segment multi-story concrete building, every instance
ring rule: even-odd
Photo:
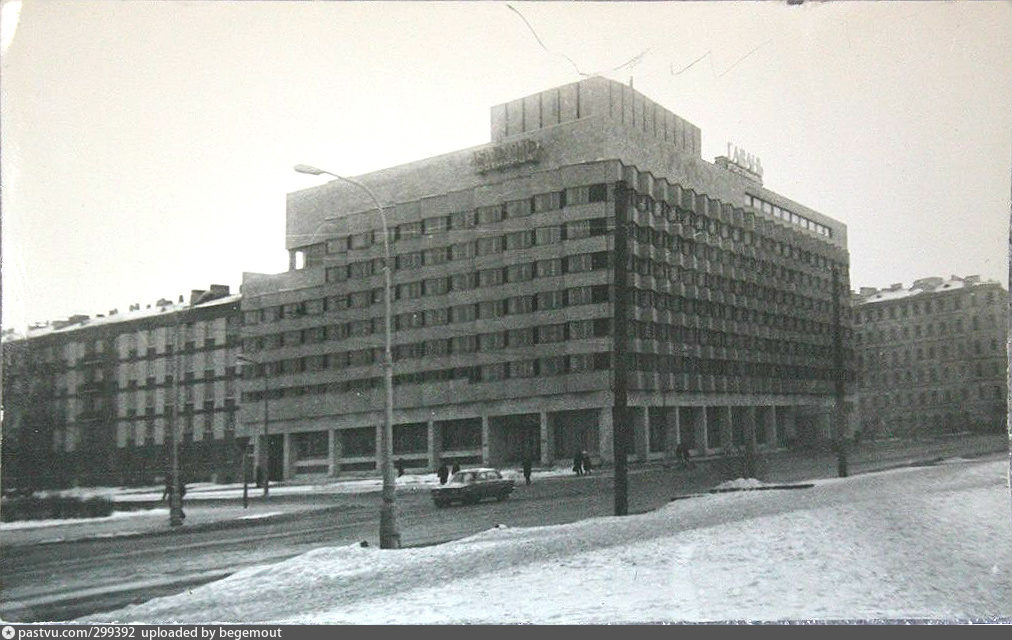
[[[909,289],[898,283],[886,289],[863,288],[853,296],[857,357],[859,372],[859,401],[861,430],[870,435],[900,435],[1005,429],[1008,357],[1006,351],[1008,294],[997,281],[981,281],[977,275],[964,278],[953,276],[946,280],[938,276],[916,280]]]
[[[5,488],[151,483],[164,475],[169,464],[171,429],[177,410],[182,476],[186,481],[235,478],[241,457],[234,440],[238,395],[235,357],[239,343],[239,300],[226,286],[212,285],[209,291],[193,290],[189,302],[162,300],[145,308],[133,304],[127,313],[114,310],[94,318],[82,315],[34,327],[23,337],[8,336],[3,345],[3,480]]]
[[[385,205],[393,257],[394,455],[408,466],[433,469],[441,461],[512,463],[526,454],[548,464],[584,448],[600,460],[613,460],[613,406],[628,402],[636,459],[670,455],[679,441],[701,454],[721,453],[754,431],[760,446],[828,435],[835,398],[834,334],[849,348],[848,260],[845,225],[763,187],[759,162],[738,152],[711,163],[700,158],[701,130],[620,83],[595,77],[492,107],[492,143],[358,176]],[[381,220],[367,194],[346,182],[336,181],[289,194],[287,208],[288,272],[243,275],[243,353],[257,362],[244,377],[239,429],[268,445],[273,478],[375,469],[383,421],[384,268]]]

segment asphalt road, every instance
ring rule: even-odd
[[[0,615],[6,621],[63,621],[174,593],[228,575],[245,567],[274,562],[320,547],[364,542],[377,545],[379,495],[371,494],[322,496],[317,499],[320,509],[306,512],[295,519],[252,521],[246,527],[215,530],[181,530],[167,535],[96,539],[2,549],[0,573],[3,582]],[[545,479],[528,486],[520,485],[508,501],[436,509],[426,491],[398,492],[399,523],[404,547],[433,544],[470,535],[501,524],[516,527],[558,524],[613,514],[613,483],[610,471],[589,476]],[[717,468],[703,465],[694,470],[675,470],[652,464],[630,470],[629,510],[633,513],[655,509],[675,497],[705,490],[722,479]],[[851,454],[851,474],[938,457],[979,453],[995,447],[951,441],[909,445],[865,447]],[[834,457],[790,454],[769,460],[768,478],[778,482],[836,475]]]

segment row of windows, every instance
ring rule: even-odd
[[[832,380],[833,369],[827,367],[817,367],[766,362],[749,362],[736,360],[714,359],[643,353],[630,353],[625,355],[627,369],[636,371],[698,375],[711,375],[718,376],[800,380],[804,379],[817,380]]]
[[[879,343],[904,339],[927,337],[955,334],[961,334],[964,330],[963,318],[957,318],[949,321],[928,322],[923,325],[919,324],[878,330],[872,329],[863,330],[856,336],[856,342],[860,345],[863,341],[870,343]],[[967,330],[975,331],[995,328],[995,318],[993,314],[988,314],[982,317],[973,316]]]
[[[428,266],[435,266],[458,260],[471,260],[477,257],[497,254],[502,252],[561,242],[568,240],[605,234],[605,218],[566,223],[566,225],[518,231],[500,236],[491,236],[452,245],[397,255],[393,258],[395,270],[415,270]],[[344,265],[328,267],[325,272],[326,282],[337,282],[365,278],[382,273],[384,258],[375,258]],[[566,261],[576,256],[566,256]]]
[[[694,255],[701,259],[716,260],[723,260],[730,263],[741,262],[741,254],[722,249],[718,246],[697,240],[693,237],[685,237],[652,227],[633,223],[630,235],[641,245],[667,250],[687,256]],[[833,263],[826,256],[750,231],[743,231],[737,227],[729,227],[714,220],[716,225],[725,230],[732,229],[734,233],[725,231],[720,237],[761,249],[770,254],[793,260],[823,270],[831,270]],[[776,275],[775,264],[771,263],[774,268],[769,270],[769,275]],[[705,223],[700,223],[701,230],[705,230]],[[699,220],[706,220],[704,216],[699,216]],[[764,269],[763,274],[768,275]]]
[[[610,319],[594,319],[506,330],[480,334],[470,334],[397,345],[393,346],[392,353],[395,360],[495,351],[507,348],[518,348],[541,344],[606,336],[610,335]],[[262,376],[265,369],[269,376],[336,369],[342,369],[349,366],[365,366],[384,361],[384,349],[376,347],[343,352],[313,355],[249,366],[246,370],[251,378]]]
[[[708,346],[796,356],[821,357],[831,357],[831,347],[827,345],[810,344],[810,343],[762,338],[755,336],[673,325],[662,323],[628,320],[628,336],[642,340],[655,340],[669,343]]]
[[[865,349],[859,357],[859,363],[863,366],[888,366],[891,361],[892,367],[901,364],[909,364],[914,358],[918,361],[936,359],[946,359],[950,357],[961,357],[969,355],[980,356],[989,355],[985,352],[986,346],[978,340],[971,344],[967,341],[939,343],[937,351],[935,345],[919,346],[913,350],[908,348],[902,351],[895,349],[890,350],[870,348]],[[996,339],[991,339],[990,344],[990,354],[1004,353],[1006,347]]]
[[[553,290],[533,294],[398,314],[392,318],[392,331],[401,331],[516,315],[611,301],[609,285],[594,285],[558,290]],[[379,334],[385,332],[385,317],[370,318],[245,339],[244,350],[248,352],[307,344],[316,344],[328,341]]]
[[[746,195],[746,204],[776,218],[815,232],[826,237],[832,237],[832,229],[807,218],[787,209],[771,203],[751,195]]]
[[[964,304],[968,302],[970,306],[977,306],[979,299],[975,291],[968,294],[947,295],[925,300],[915,300],[883,307],[862,309],[855,313],[855,321],[859,323],[890,319],[896,319],[936,312],[961,310]],[[983,295],[987,304],[994,304],[997,299],[995,291],[990,291]],[[975,317],[974,321],[979,322]]]
[[[194,415],[205,415],[209,416],[217,412],[233,412],[237,407],[234,398],[226,398],[223,405],[215,405],[214,400],[208,400],[203,403],[202,407],[197,408],[191,403],[186,403],[182,408],[180,412],[181,416]],[[155,416],[170,416],[174,413],[172,404],[165,405],[159,410],[154,406],[149,404],[143,411],[136,408],[126,408],[126,418],[152,418]]]
[[[565,355],[508,362],[500,362],[483,365],[438,369],[395,375],[393,381],[395,385],[422,384],[459,380],[474,383],[499,381],[515,378],[525,378],[587,372],[610,369],[610,353],[586,353]],[[380,388],[384,384],[381,376],[322,384],[271,389],[267,392],[270,399],[332,393],[345,393]],[[251,391],[243,394],[243,402],[257,402],[263,399],[263,391]]]
[[[898,392],[861,396],[860,402],[865,408],[890,409],[900,406],[914,407],[920,405],[940,404],[972,400],[974,386],[954,389],[935,390],[916,392]],[[976,389],[976,400],[1005,400],[1005,393],[1001,385],[978,385]]]
[[[456,274],[444,277],[429,278],[396,285],[391,291],[395,300],[416,298],[433,295],[443,295],[453,291],[465,291],[511,283],[526,282],[534,279],[579,273],[607,268],[609,263],[608,251],[568,256]],[[363,308],[384,302],[385,288],[377,288],[259,309],[244,312],[245,323],[250,325],[273,322],[284,319],[316,315],[353,308]]]
[[[389,241],[394,242],[438,234],[452,230],[472,229],[477,226],[497,223],[503,220],[525,217],[533,214],[560,209],[568,206],[607,201],[607,184],[596,184],[569,188],[561,191],[538,194],[530,197],[453,213],[449,215],[428,217],[421,220],[400,224],[389,229]],[[336,253],[354,249],[363,249],[382,243],[382,230],[378,229],[347,236],[341,236],[326,243],[327,253]]]
[[[950,380],[952,375],[961,375],[963,379],[975,378],[992,378],[1004,373],[1004,367],[996,361],[986,363],[977,362],[972,368],[969,364],[953,367],[945,367],[940,370],[933,367],[900,370],[888,372],[870,372],[862,376],[863,387],[874,387],[880,385],[925,384],[943,382]]]
[[[806,305],[802,308],[817,308],[821,311],[828,311],[828,302],[817,307],[815,302],[805,302],[809,297],[780,290],[773,287],[764,287],[758,283],[761,275],[782,285],[797,284],[806,291],[829,291],[831,287],[828,280],[800,272],[776,266],[772,262],[743,257],[736,254],[726,253],[734,258],[734,266],[744,274],[753,274],[754,282],[744,279],[737,279],[703,270],[699,270],[670,263],[631,255],[627,267],[631,272],[665,281],[686,283],[739,295],[764,296],[764,299],[776,302]]]

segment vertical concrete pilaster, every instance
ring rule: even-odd
[[[694,421],[694,429],[696,445],[695,455],[699,456],[706,455],[709,447],[708,437],[707,411],[705,405],[694,409],[695,420]]]
[[[613,419],[611,406],[607,406],[600,409],[599,416],[599,432],[600,454],[602,462],[614,463],[613,438]]]
[[[427,421],[427,439],[428,467],[433,470],[437,469],[439,465],[441,440],[440,435],[437,431],[437,427],[434,420]]]
[[[648,459],[649,445],[649,426],[648,407],[629,407],[629,413],[632,421],[635,459],[639,461],[645,461]]]
[[[546,412],[540,412],[539,416],[540,420],[540,430],[539,434],[540,440],[540,449],[541,457],[540,461],[542,465],[551,465],[553,461],[552,451],[551,450],[552,436],[548,413]]]
[[[292,434],[286,432],[283,436],[283,449],[282,480],[287,480],[291,478],[293,474],[293,457],[295,453],[294,448],[292,445]]]
[[[491,440],[490,442],[489,420],[488,415],[483,413],[481,416],[482,444],[482,459],[484,464],[490,464],[490,448]]]
[[[733,444],[732,411],[730,406],[723,406],[720,411],[720,423],[721,443],[725,452],[729,451]]]
[[[665,442],[664,459],[668,462],[674,461],[675,457],[675,451],[680,441],[680,412],[678,407],[669,407],[666,417]]]
[[[764,425],[761,427],[765,429],[767,447],[771,449],[777,448],[778,444],[777,433],[777,410],[776,406],[771,406],[767,408],[765,416]]]

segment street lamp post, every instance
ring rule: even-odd
[[[385,418],[381,436],[382,499],[380,515],[380,547],[385,549],[400,548],[400,535],[396,517],[395,500],[395,479],[393,463],[392,442],[393,401],[391,336],[391,259],[388,228],[385,210],[371,189],[359,181],[311,166],[299,164],[293,168],[296,172],[314,175],[325,174],[352,185],[364,191],[372,201],[381,219],[384,253],[385,301],[385,346],[384,369],[385,391]]]
[[[264,481],[263,492],[264,499],[269,497],[269,474],[270,456],[268,438],[268,411],[269,407],[268,402],[268,377],[267,368],[259,361],[244,355],[240,355],[236,357],[238,361],[259,366],[262,368],[263,378],[263,391],[262,391],[264,407],[263,412],[263,442],[262,453],[263,463],[261,467],[263,471],[262,477]],[[247,494],[247,480],[244,472],[244,504]],[[245,451],[243,454],[245,459]]]
[[[168,487],[170,512],[170,527],[180,527],[183,523],[179,452],[180,436],[179,381],[181,374],[182,343],[180,339],[180,318],[181,310],[177,310],[174,314],[173,359],[172,410],[172,418],[170,444],[171,448],[171,479]]]

